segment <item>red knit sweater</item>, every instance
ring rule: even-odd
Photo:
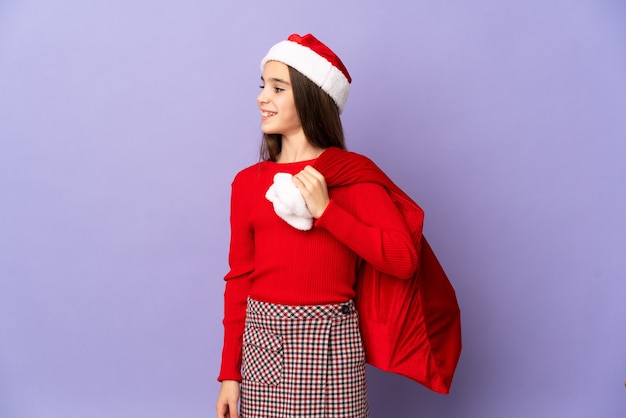
[[[231,238],[229,259],[230,271],[225,277],[224,341],[220,374],[218,380],[241,380],[240,368],[247,296],[259,301],[291,305],[302,305],[340,303],[353,298],[357,266],[363,259],[382,272],[401,279],[411,277],[417,266],[417,254],[401,215],[384,188],[374,183],[363,183],[329,189],[330,202],[326,210],[309,231],[298,231],[276,215],[271,204],[264,196],[277,172],[297,173],[315,160],[282,164],[267,161],[256,164],[239,172],[232,183],[231,208]]]

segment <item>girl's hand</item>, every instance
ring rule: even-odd
[[[238,404],[240,392],[239,382],[232,380],[225,380],[222,381],[216,407],[218,418],[239,418],[238,409]]]
[[[311,166],[306,166],[303,170],[293,176],[293,181],[300,191],[312,216],[317,219],[322,215],[328,205],[330,199],[328,194],[327,185],[324,176],[318,171]]]

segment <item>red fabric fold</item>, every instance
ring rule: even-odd
[[[418,382],[436,392],[448,394],[461,351],[461,335],[460,312],[454,289],[430,246],[422,234],[424,212],[410,197],[391,181],[388,176],[367,157],[332,147],[323,152],[313,166],[325,177],[329,188],[346,186],[354,183],[371,182],[385,187],[402,215],[410,232],[419,257],[418,269],[411,280],[403,280],[381,273],[365,262],[360,268],[357,277],[356,302],[360,320],[360,327],[368,363],[384,371],[400,374]]]

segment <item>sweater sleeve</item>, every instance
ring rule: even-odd
[[[341,200],[342,204],[336,199],[332,198],[322,216],[315,221],[315,226],[324,228],[345,245],[352,249],[356,254],[381,272],[402,279],[408,279],[414,274],[417,267],[418,255],[405,222],[400,212],[384,187],[374,183],[360,183],[345,187],[344,191],[338,192],[347,194]]]
[[[224,310],[224,340],[220,373],[217,380],[234,380],[241,381],[242,338],[245,324],[246,308],[250,285],[249,277],[254,268],[254,236],[250,221],[251,207],[250,197],[252,194],[238,176],[233,180],[231,195],[231,214],[230,218],[231,234],[229,261],[230,270],[225,277]]]

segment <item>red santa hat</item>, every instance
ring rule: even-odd
[[[267,61],[279,61],[294,68],[308,78],[322,89],[333,99],[341,113],[349,94],[351,78],[346,68],[338,56],[329,48],[311,34],[300,36],[292,33],[287,40],[275,44],[261,61],[261,70],[262,72]]]

